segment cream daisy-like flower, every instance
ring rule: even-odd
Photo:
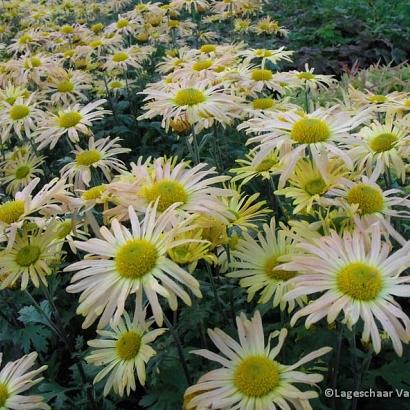
[[[189,169],[188,163],[183,161],[175,164],[176,158],[167,159],[162,157],[157,159],[152,163],[147,161],[140,165],[133,165],[132,171],[134,178],[130,183],[114,182],[111,185],[117,198],[118,207],[107,211],[107,215],[122,216],[128,216],[128,206],[133,206],[138,212],[143,213],[151,203],[158,201],[157,212],[163,212],[173,205],[176,212],[183,216],[188,214],[203,213],[225,221],[232,216],[219,198],[233,195],[234,191],[216,185],[229,180],[228,176],[216,175],[215,168],[209,168],[207,164],[201,163]]]
[[[14,286],[17,281],[21,280],[21,289],[23,290],[27,288],[29,281],[31,281],[35,287],[39,287],[41,282],[47,286],[47,278],[52,272],[52,266],[58,258],[60,251],[59,241],[56,234],[56,224],[52,223],[44,229],[37,229],[33,231],[28,231],[24,229],[22,233],[17,235],[12,247],[3,251],[1,255],[0,276],[4,275],[8,276],[0,283],[0,288],[3,289],[9,286]]]
[[[43,175],[43,171],[40,167],[45,157],[38,157],[29,151],[24,154],[17,153],[14,159],[10,158],[0,163],[0,167],[4,172],[4,177],[0,177],[0,182],[6,185],[6,192],[13,195],[28,185],[32,180],[41,175]]]
[[[104,64],[104,68],[109,71],[118,70],[125,70],[128,66],[137,69],[142,68],[139,59],[137,54],[136,56],[135,50],[132,46],[130,48],[118,50],[107,56],[106,63]]]
[[[311,213],[314,204],[321,204],[323,199],[327,192],[341,183],[342,178],[346,175],[347,171],[343,163],[337,159],[330,160],[319,158],[321,164],[317,164],[309,159],[300,159],[296,165],[293,173],[288,180],[289,186],[275,191],[275,195],[283,195],[287,198],[292,198],[294,208],[292,213],[296,214],[303,212]]]
[[[43,380],[43,377],[37,377],[49,367],[44,365],[37,369],[31,370],[38,356],[37,352],[33,352],[15,361],[7,363],[0,371],[0,408],[5,410],[10,409],[28,409],[37,410],[39,409],[48,410],[52,408],[44,402],[44,397],[37,395],[30,395],[26,396],[22,394]],[[0,352],[0,363],[1,365],[3,355]]]
[[[19,97],[11,104],[4,100],[2,103],[3,105],[3,109],[0,114],[1,130],[0,129],[1,137],[1,141],[4,143],[9,139],[12,129],[20,140],[24,140],[23,133],[27,136],[30,136],[36,127],[36,123],[42,118],[43,113],[40,109],[36,108],[37,105],[35,101],[35,95],[33,92],[27,99]]]
[[[355,135],[355,139],[348,143],[349,154],[352,158],[359,172],[365,170],[369,178],[373,173],[376,178],[388,169],[394,170],[399,178],[404,182],[406,173],[405,161],[409,160],[410,154],[410,132],[408,128],[395,121],[394,117],[388,116],[384,125],[377,121],[372,122],[369,126],[364,127]]]
[[[332,75],[326,75],[314,74],[314,68],[309,68],[309,66],[306,62],[305,67],[305,71],[292,71],[288,74],[295,79],[297,83],[291,82],[296,86],[309,89],[310,90],[323,89],[332,85],[336,83],[336,81]]]
[[[259,20],[254,28],[255,33],[259,35],[276,35],[280,36],[287,37],[289,30],[282,26],[280,26],[279,22],[275,20],[272,20],[270,16],[265,17]]]
[[[126,396],[136,389],[136,385],[135,374],[137,374],[138,380],[141,385],[145,384],[146,376],[145,365],[156,353],[150,345],[157,337],[164,333],[166,329],[161,329],[149,330],[153,320],[145,320],[146,312],[139,306],[135,311],[132,321],[126,311],[123,317],[116,324],[111,320],[109,330],[96,330],[100,338],[88,341],[88,345],[95,349],[86,357],[86,361],[96,366],[105,366],[95,377],[94,383],[97,383],[108,376],[103,393],[105,397],[112,390],[117,394],[122,397],[126,391]]]
[[[258,152],[254,158],[257,163],[270,151],[274,148],[286,147],[290,151],[282,160],[287,163],[281,175],[279,181],[279,188],[283,187],[299,159],[306,156],[308,148],[313,158],[317,162],[320,156],[325,152],[342,159],[350,169],[353,165],[352,161],[347,153],[337,145],[349,138],[349,132],[355,128],[368,118],[368,113],[364,111],[352,116],[342,111],[337,111],[339,107],[335,106],[329,109],[320,108],[309,114],[292,111],[284,113],[266,113],[260,118],[253,118],[241,124],[238,129],[245,129],[247,133],[255,133],[260,135],[250,138],[247,143],[259,143]]]
[[[245,69],[241,70],[241,77],[239,84],[243,89],[247,89],[252,95],[256,95],[264,90],[268,90],[275,91],[281,94],[284,92],[284,88],[282,79],[283,75],[276,73],[271,70],[267,68],[256,66],[250,66]]]
[[[67,178],[70,183],[74,182],[74,187],[78,189],[83,189],[84,185],[88,187],[91,180],[91,172],[93,169],[102,171],[107,181],[111,180],[113,170],[119,173],[125,170],[125,166],[123,162],[115,157],[117,155],[130,152],[130,149],[121,147],[118,143],[121,139],[117,137],[113,139],[109,137],[99,139],[95,141],[94,137],[90,137],[88,141],[88,149],[83,149],[76,145],[75,156],[75,161],[64,166],[60,171],[62,178]]]
[[[276,64],[281,60],[292,62],[291,56],[295,53],[293,51],[285,50],[285,47],[281,47],[278,49],[247,49],[239,53],[245,57],[245,62],[250,62],[254,60],[262,59],[261,65],[264,69],[266,61],[270,61],[271,63]]]
[[[405,197],[397,196],[403,192],[398,189],[390,189],[383,191],[374,178],[369,178],[364,175],[360,181],[352,181],[343,177],[338,186],[329,191],[328,195],[333,198],[333,204],[347,210],[352,219],[352,225],[357,224],[364,227],[368,227],[378,221],[386,233],[390,235],[403,245],[407,242],[399,232],[398,233],[390,222],[390,217],[410,218],[410,201]]]
[[[322,295],[294,314],[291,320],[293,326],[300,317],[306,316],[306,327],[326,317],[329,324],[334,322],[342,311],[344,315],[343,322],[351,327],[361,318],[364,324],[362,338],[367,343],[370,337],[374,350],[377,354],[381,349],[380,325],[390,338],[397,354],[401,355],[403,350],[402,343],[410,342],[410,320],[392,296],[410,297],[410,276],[400,277],[400,274],[410,266],[410,243],[389,255],[391,247],[388,243],[381,241],[380,225],[376,223],[371,226],[370,232],[355,231],[351,234],[347,232],[341,237],[334,231],[329,235],[300,244],[306,255],[295,256],[291,262],[280,266],[284,269],[295,270],[302,273],[291,280],[296,287],[285,296],[285,300],[292,300],[303,295],[322,293]]]
[[[228,277],[236,278],[240,278],[240,286],[247,289],[248,297],[248,303],[254,298],[256,293],[260,292],[260,297],[257,303],[266,303],[272,299],[273,308],[280,306],[280,310],[285,310],[288,304],[288,312],[292,311],[295,306],[295,301],[300,307],[306,302],[306,298],[302,296],[296,300],[292,300],[289,304],[282,297],[295,286],[289,284],[289,280],[297,275],[297,271],[284,270],[276,267],[283,262],[288,261],[290,257],[300,252],[296,246],[294,241],[286,235],[286,232],[282,230],[276,231],[276,223],[274,218],[272,218],[269,225],[264,223],[263,232],[257,234],[258,241],[245,232],[239,240],[232,254],[234,261],[232,264],[233,271],[227,274]]]
[[[35,140],[39,145],[39,150],[49,146],[52,150],[62,136],[67,135],[70,141],[75,142],[79,142],[79,133],[89,135],[93,134],[90,128],[94,121],[102,119],[104,115],[111,112],[103,109],[102,106],[107,100],[101,99],[88,104],[82,107],[78,104],[60,111],[56,114],[51,113],[49,117],[44,119],[39,125],[39,129],[36,133]]]
[[[198,281],[192,276],[167,257],[167,250],[190,241],[190,239],[180,240],[174,240],[176,234],[192,229],[189,219],[168,230],[174,215],[174,205],[157,217],[156,205],[147,209],[144,217],[139,219],[132,208],[129,209],[129,217],[131,224],[131,231],[113,219],[111,231],[104,226],[99,230],[103,239],[94,238],[84,242],[75,242],[76,248],[90,253],[83,261],[74,263],[67,267],[64,271],[78,271],[72,278],[72,283],[66,290],[71,293],[82,292],[77,313],[86,317],[82,328],[87,328],[101,315],[97,328],[104,328],[112,318],[116,325],[124,311],[125,302],[132,293],[138,302],[144,292],[153,311],[156,322],[161,326],[163,319],[163,312],[158,300],[158,294],[166,298],[172,310],[177,310],[177,296],[187,304],[191,304],[191,298],[178,282],[189,288],[197,297],[201,297]]]
[[[180,118],[181,114],[186,114],[187,121],[192,125],[199,122],[204,122],[207,118],[210,127],[215,120],[223,125],[230,124],[234,118],[240,117],[240,105],[241,99],[229,93],[220,85],[211,86],[208,81],[183,81],[179,83],[173,83],[167,84],[165,88],[161,89],[156,86],[149,87],[141,93],[147,95],[143,101],[148,101],[144,107],[147,112],[139,117],[138,120],[152,118],[158,115],[163,116],[162,125],[168,130],[171,120]]]
[[[301,366],[331,351],[331,347],[324,347],[308,354],[292,365],[285,365],[277,361],[277,357],[284,343],[287,334],[287,330],[276,331],[271,334],[266,345],[260,313],[257,310],[252,319],[248,320],[244,314],[236,319],[238,331],[239,343],[220,329],[208,330],[209,335],[213,342],[220,350],[223,355],[217,354],[207,350],[200,350],[192,352],[209,360],[219,363],[222,367],[209,372],[200,378],[196,384],[187,389],[186,395],[192,395],[192,399],[188,402],[187,409],[215,409],[228,408],[232,410],[250,410],[275,409],[279,407],[283,409],[290,409],[289,403],[298,409],[312,410],[308,400],[319,396],[314,390],[302,391],[293,384],[307,384],[312,386],[322,381],[324,376],[316,373],[306,373],[294,370]],[[278,343],[273,349],[270,345],[271,341],[277,337]]]

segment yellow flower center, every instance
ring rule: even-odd
[[[373,95],[368,97],[368,101],[372,103],[379,104],[383,103],[387,101],[387,97],[383,95]]]
[[[320,119],[314,118],[303,118],[294,123],[290,133],[291,138],[296,142],[304,144],[309,144],[314,143],[323,142],[329,139],[331,133],[329,127],[326,122]]]
[[[26,165],[22,165],[16,169],[15,174],[16,179],[22,179],[26,177],[30,172],[31,169],[30,166]]]
[[[76,161],[77,165],[85,166],[89,166],[101,160],[102,156],[100,152],[96,150],[87,150],[82,152],[81,152],[76,155]]]
[[[259,110],[269,109],[273,107],[275,103],[273,99],[271,98],[259,98],[252,101],[252,105],[254,109],[261,109]]]
[[[6,407],[5,406],[6,402],[9,396],[8,388],[7,388],[6,384],[2,383],[0,383],[0,408]]]
[[[127,53],[125,52],[118,52],[114,54],[112,58],[113,61],[118,63],[119,62],[123,62],[127,60],[128,60],[129,57]]]
[[[57,230],[57,235],[58,239],[63,239],[68,235],[71,233],[73,226],[72,220],[70,219],[64,220],[66,221],[61,222]]]
[[[121,359],[126,361],[134,359],[138,355],[141,345],[141,336],[134,331],[130,331],[123,333],[116,343],[116,351],[118,355]]]
[[[153,269],[157,263],[158,255],[156,247],[149,241],[142,239],[130,239],[118,249],[115,258],[116,269],[121,277],[131,279],[137,279],[142,277]]]
[[[17,252],[15,259],[15,261],[19,266],[23,267],[27,267],[32,265],[39,259],[41,252],[41,248],[35,245],[27,245],[23,247]]]
[[[310,72],[300,72],[302,73],[298,73],[297,77],[302,80],[312,80],[316,77]]]
[[[187,88],[178,91],[175,96],[175,101],[176,105],[181,106],[191,106],[196,105],[202,103],[206,101],[206,97],[203,92],[197,89],[193,88]]]
[[[41,66],[42,64],[41,60],[37,57],[33,57],[26,59],[24,62],[24,68],[28,69],[32,67],[33,68],[37,68]]]
[[[58,122],[60,127],[63,128],[69,128],[74,127],[81,121],[82,117],[82,116],[79,112],[75,111],[71,111],[69,112],[61,113],[58,118]]]
[[[88,43],[88,44],[91,48],[95,48],[94,49],[102,46],[103,44],[103,42],[102,41],[97,39],[98,40],[94,40]]]
[[[116,24],[117,28],[121,29],[127,27],[129,23],[130,22],[126,19],[121,19],[119,20],[118,20]]]
[[[297,272],[278,269],[274,269],[280,262],[279,263],[276,256],[271,256],[271,257],[267,259],[264,265],[264,270],[267,276],[272,279],[279,281],[286,281],[296,276]]]
[[[147,42],[149,37],[148,33],[144,33],[146,32],[143,33],[139,33],[136,38],[137,40],[138,41],[142,43]]]
[[[255,52],[255,56],[258,57],[267,58],[265,57],[270,57],[274,54],[269,50],[263,49],[257,49]]]
[[[326,185],[325,181],[321,178],[317,178],[308,182],[304,185],[304,189],[308,194],[313,196],[314,195],[322,194],[324,191],[326,187]]]
[[[22,119],[26,117],[27,117],[30,112],[30,110],[26,105],[20,104],[16,104],[11,107],[9,111],[10,118],[15,121]]]
[[[4,223],[9,224],[16,222],[24,212],[24,201],[20,200],[13,200],[15,201],[10,201],[0,205],[0,221]]]
[[[276,362],[262,356],[251,356],[241,361],[234,371],[234,385],[241,393],[248,397],[263,397],[271,392],[278,386],[280,379],[280,371]]]
[[[268,81],[272,79],[273,78],[273,74],[271,70],[265,69],[256,69],[252,70],[251,76],[254,81]]]
[[[101,23],[96,23],[91,26],[91,30],[95,33],[97,33],[101,31],[104,27],[105,26]]]
[[[381,273],[376,268],[360,262],[353,262],[344,267],[337,275],[337,285],[339,290],[343,293],[348,295],[354,299],[359,300],[368,301],[376,299],[383,287],[383,282]]]
[[[69,34],[73,33],[74,29],[72,26],[68,25],[64,25],[61,29],[60,31],[65,34]]]
[[[406,100],[405,100],[403,104],[404,106],[410,108],[410,99]]]
[[[176,20],[170,19],[168,23],[168,27],[172,29],[178,28],[180,25],[180,21]]]
[[[93,187],[83,192],[82,197],[83,200],[95,200],[100,198],[102,194],[102,193],[106,191],[106,186],[104,185],[100,185]]]
[[[150,187],[146,187],[144,190],[144,196],[148,202],[155,202],[159,198],[157,210],[161,212],[165,211],[168,207],[175,203],[186,203],[188,196],[187,192],[182,184],[173,180],[165,179],[155,183]]]
[[[397,136],[391,133],[383,133],[376,136],[369,141],[369,145],[371,149],[377,153],[388,151],[394,147],[397,141]]]
[[[73,91],[74,87],[74,85],[70,80],[66,80],[61,82],[57,85],[57,90],[64,93]]]
[[[18,40],[20,44],[27,44],[33,40],[32,36],[26,33],[27,34],[23,34]]]
[[[109,84],[110,88],[115,89],[123,88],[123,83],[120,81],[113,81]]]
[[[197,71],[201,71],[207,69],[211,67],[213,63],[211,59],[209,59],[205,60],[197,61],[197,62],[193,64],[193,70]]]
[[[200,47],[200,51],[203,53],[208,53],[215,52],[216,50],[216,46],[212,44],[205,44]]]
[[[358,204],[361,214],[370,214],[380,212],[384,209],[384,198],[382,192],[377,188],[371,185],[363,183],[358,183],[350,189],[347,195],[347,200],[349,204]]]

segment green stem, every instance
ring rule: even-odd
[[[185,378],[189,387],[190,383],[191,385],[191,379],[188,367],[185,356],[183,350],[182,344],[177,331],[176,329],[164,314],[164,320],[166,325],[170,331],[172,336],[174,339],[177,349],[178,354],[184,374]]]
[[[341,351],[343,336],[343,326],[339,324],[339,329],[337,337],[335,353],[335,363],[333,369],[331,380],[331,386],[333,391],[335,391],[337,384],[338,375],[339,371],[341,355]],[[335,395],[333,395],[331,401],[331,410],[335,410],[336,403],[336,399]],[[338,326],[337,322],[336,321],[336,326]]]

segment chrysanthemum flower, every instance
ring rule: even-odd
[[[365,170],[369,178],[373,173],[376,178],[388,169],[394,170],[399,178],[404,182],[406,172],[404,161],[408,160],[410,153],[410,131],[403,125],[394,122],[394,117],[389,116],[384,124],[375,121],[367,127],[363,127],[356,135],[355,139],[346,144],[352,158],[356,165],[359,172]]]
[[[233,271],[227,274],[227,277],[240,278],[240,286],[246,288],[248,293],[248,303],[254,298],[256,293],[261,292],[258,303],[266,303],[272,299],[273,307],[280,306],[280,310],[285,310],[288,304],[283,298],[284,294],[294,287],[287,281],[297,275],[297,271],[284,270],[276,267],[286,261],[292,256],[300,252],[295,245],[294,241],[286,235],[283,230],[276,231],[276,224],[273,217],[269,225],[265,224],[263,227],[263,233],[259,232],[256,240],[247,233],[244,233],[242,238],[239,239],[235,249],[232,253],[234,260],[232,267]],[[299,306],[306,302],[306,298],[300,297],[296,301]],[[293,310],[296,302],[292,300],[288,307],[289,312]]]
[[[47,278],[52,272],[52,266],[58,258],[60,248],[56,233],[56,225],[52,223],[44,229],[37,229],[32,231],[28,231],[23,228],[23,232],[17,235],[13,245],[8,249],[3,252],[1,256],[0,275],[7,274],[6,279],[2,281],[0,288],[3,289],[8,286],[13,286],[19,280],[21,280],[21,289],[23,290],[27,288],[29,281],[31,281],[35,287],[39,287],[41,282],[47,286]]]
[[[277,35],[285,37],[287,37],[289,31],[284,27],[280,25],[278,21],[274,20],[272,20],[270,16],[265,17],[259,20],[254,28],[254,31],[259,35]]]
[[[340,185],[329,191],[328,195],[334,198],[334,204],[342,207],[348,211],[350,215],[356,218],[352,220],[353,224],[359,224],[368,227],[376,222],[380,223],[386,233],[390,235],[403,245],[407,242],[398,231],[396,231],[390,221],[390,217],[410,218],[410,200],[404,197],[396,195],[403,193],[398,189],[389,189],[384,192],[376,182],[374,177],[370,178],[363,176],[361,180],[355,182],[348,179],[342,179]]]
[[[250,66],[245,70],[241,70],[241,75],[242,77],[238,85],[243,88],[248,90],[252,95],[256,95],[264,90],[268,90],[275,91],[281,94],[284,92],[284,87],[282,79],[282,75],[274,72],[270,69],[257,66]]]
[[[307,316],[306,323],[307,327],[327,316],[328,323],[334,322],[342,311],[344,315],[343,321],[350,327],[362,319],[364,326],[362,335],[363,341],[368,342],[370,336],[375,353],[381,352],[381,341],[379,324],[392,340],[393,346],[399,356],[403,352],[402,342],[406,343],[410,342],[410,320],[392,296],[410,297],[409,276],[400,277],[401,273],[410,266],[409,244],[389,255],[391,245],[381,241],[380,225],[376,223],[372,225],[370,233],[357,230],[352,233],[345,233],[341,238],[334,230],[331,235],[300,244],[300,247],[306,251],[305,255],[295,256],[291,262],[280,266],[284,269],[294,270],[302,273],[290,281],[297,287],[284,296],[286,300],[292,300],[303,295],[324,293],[293,315],[291,322],[293,326],[300,317]]]
[[[111,181],[112,169],[119,173],[125,170],[125,164],[114,156],[129,152],[130,149],[121,147],[117,142],[122,139],[118,138],[110,139],[110,137],[98,139],[96,142],[93,136],[88,139],[88,149],[83,149],[76,145],[75,156],[75,161],[64,166],[60,171],[62,178],[67,178],[71,184],[74,179],[74,187],[81,189],[85,186],[89,186],[91,179],[91,173],[92,169],[101,170],[108,182]]]
[[[13,104],[9,104],[7,101],[3,101],[4,108],[0,114],[1,130],[1,141],[4,143],[9,139],[12,129],[20,139],[23,140],[23,131],[26,136],[30,136],[32,132],[36,127],[36,123],[42,118],[43,113],[40,109],[36,108],[37,105],[35,101],[35,94],[33,93],[26,99],[21,97],[17,98]]]
[[[292,111],[285,113],[266,113],[263,117],[251,119],[241,124],[237,129],[246,129],[246,133],[255,133],[259,135],[248,140],[248,144],[258,142],[258,152],[255,158],[256,163],[266,155],[266,153],[275,148],[287,147],[292,149],[282,160],[287,163],[279,181],[279,188],[282,188],[300,158],[305,157],[308,149],[316,162],[321,155],[325,152],[340,158],[351,168],[353,164],[351,159],[347,153],[337,145],[349,138],[349,132],[367,119],[368,113],[364,111],[353,116],[341,111],[335,111],[339,108],[335,106],[325,110],[321,108],[309,114]]]
[[[35,178],[44,174],[40,167],[45,157],[38,157],[29,150],[25,155],[17,154],[14,159],[9,158],[0,163],[0,167],[4,172],[4,177],[0,178],[1,183],[7,185],[6,192],[13,195],[18,191],[25,187]]]
[[[270,63],[276,64],[280,61],[284,60],[287,61],[292,62],[291,56],[295,53],[292,51],[285,50],[285,47],[281,47],[278,49],[247,49],[241,52],[240,54],[245,57],[245,62],[250,62],[253,60],[261,59],[261,66],[265,67],[266,60],[272,62]]]
[[[314,390],[300,391],[294,384],[307,384],[311,386],[322,381],[324,376],[316,373],[304,373],[295,369],[331,351],[331,347],[324,347],[308,354],[292,365],[284,365],[276,360],[287,335],[287,330],[283,329],[272,333],[266,346],[260,313],[256,311],[254,317],[249,321],[244,314],[236,318],[238,330],[239,343],[220,329],[208,330],[209,335],[213,342],[221,351],[223,356],[207,350],[200,350],[192,352],[224,366],[206,374],[200,378],[197,384],[188,388],[185,394],[194,396],[189,402],[187,408],[213,409],[228,408],[232,410],[253,410],[281,408],[286,409],[290,408],[288,402],[298,409],[312,409],[308,401],[319,396]],[[278,343],[272,350],[270,343],[273,338],[278,338]]]
[[[297,83],[293,84],[302,88],[306,88],[310,90],[322,89],[335,84],[335,80],[332,75],[326,75],[314,74],[314,68],[309,68],[309,66],[306,62],[305,67],[305,71],[290,71],[289,75],[295,78]]]
[[[0,408],[5,410],[10,409],[30,409],[35,410],[39,409],[48,410],[52,408],[44,402],[43,396],[36,395],[26,396],[22,394],[36,384],[40,383],[44,377],[35,378],[49,367],[46,365],[34,370],[29,371],[33,366],[39,354],[33,352],[13,362],[9,362],[4,366],[0,372]],[[2,353],[0,353],[0,365],[2,361]]]
[[[72,142],[79,142],[79,134],[92,135],[91,127],[93,122],[102,118],[106,114],[111,112],[100,107],[106,102],[105,98],[88,104],[82,108],[78,103],[55,114],[50,113],[50,117],[44,119],[40,124],[35,139],[39,145],[39,149],[49,146],[52,150],[61,137],[66,134]]]
[[[174,241],[175,234],[191,229],[189,225],[190,221],[186,220],[172,229],[165,230],[171,225],[175,207],[171,206],[168,210],[157,216],[156,206],[147,208],[144,218],[138,219],[133,209],[129,208],[129,217],[131,224],[131,231],[119,224],[117,220],[113,219],[111,233],[105,226],[99,230],[103,239],[94,238],[84,242],[75,242],[76,248],[89,252],[89,256],[82,261],[72,264],[64,270],[69,271],[79,271],[72,277],[72,283],[66,290],[71,293],[83,292],[80,297],[80,304],[76,312],[85,316],[83,327],[87,328],[101,315],[97,328],[104,328],[112,318],[116,325],[124,311],[125,302],[131,294],[135,294],[137,301],[142,298],[143,291],[150,303],[156,322],[161,326],[163,319],[163,312],[158,300],[158,294],[165,297],[173,310],[177,310],[177,296],[189,305],[191,301],[190,297],[178,282],[188,287],[198,297],[202,296],[196,279],[168,258],[166,254],[169,249],[190,241],[189,239]]]
[[[134,47],[129,47],[131,48],[117,50],[108,56],[105,65],[104,63],[104,68],[109,71],[118,70],[125,70],[128,66],[137,69],[141,68],[140,60],[139,59],[135,52]]]
[[[136,308],[132,321],[126,311],[124,317],[119,320],[117,324],[111,321],[109,330],[97,330],[100,338],[88,341],[88,345],[95,349],[86,357],[86,361],[97,366],[105,366],[94,379],[94,383],[97,383],[108,376],[103,393],[105,397],[112,390],[117,394],[122,397],[125,391],[127,395],[136,389],[135,373],[137,373],[139,383],[144,386],[146,378],[145,365],[156,353],[150,345],[158,336],[165,332],[166,329],[161,329],[149,330],[152,320],[145,321],[146,312],[141,308]]]
[[[293,173],[290,177],[288,181],[289,186],[275,191],[275,195],[283,195],[287,198],[293,198],[293,213],[305,212],[310,213],[314,204],[321,204],[322,200],[327,192],[341,183],[342,178],[346,175],[347,171],[343,164],[336,159],[330,161],[319,159],[322,164],[317,164],[309,159],[300,159],[296,165]]]
[[[137,119],[153,118],[158,115],[163,116],[162,124],[168,131],[170,121],[185,113],[190,124],[204,122],[207,118],[210,126],[216,121],[223,125],[230,124],[234,118],[240,117],[240,105],[241,100],[237,97],[228,93],[221,85],[211,86],[207,81],[193,82],[187,82],[183,81],[180,83],[171,83],[163,90],[156,87],[149,87],[142,92],[148,96],[143,101],[148,101],[143,108],[148,111]]]

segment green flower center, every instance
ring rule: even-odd
[[[72,26],[68,25],[64,25],[61,29],[60,31],[65,34],[69,34],[73,33],[74,29]]]
[[[272,79],[273,78],[273,74],[271,70],[265,69],[256,69],[252,70],[251,76],[254,81],[268,81]]]
[[[158,255],[156,247],[149,241],[142,239],[130,239],[118,249],[115,258],[116,269],[121,277],[131,279],[137,279],[142,277],[153,269],[157,263]]]
[[[10,201],[0,205],[0,221],[4,223],[9,224],[13,223],[19,220],[20,216],[23,215],[24,211],[24,201],[20,200],[16,200],[14,201]]]
[[[112,81],[111,83],[110,81],[110,85],[109,83],[110,88],[115,89],[123,88],[124,85],[123,84],[121,81]]]
[[[121,359],[126,361],[134,359],[138,355],[141,345],[141,336],[137,333],[133,331],[129,331],[124,333],[123,333],[116,343],[116,351],[118,355]]]
[[[380,212],[384,209],[384,198],[382,192],[377,188],[371,185],[363,183],[359,183],[352,187],[349,191],[347,195],[347,200],[349,204],[358,204],[360,212],[363,214],[371,214],[375,213]]]
[[[96,150],[87,150],[82,152],[81,152],[76,155],[76,161],[77,165],[85,166],[89,166],[101,160],[102,156],[100,152]]]
[[[291,271],[282,270],[278,269],[274,269],[279,263],[276,256],[271,256],[271,257],[267,259],[264,265],[264,270],[267,276],[272,279],[279,281],[286,281],[296,276],[297,276],[297,272]]]
[[[26,106],[22,104],[16,104],[11,107],[9,111],[10,118],[15,121],[22,119],[26,117],[27,117],[30,112],[30,109]]]
[[[82,117],[81,113],[74,111],[69,112],[61,113],[58,118],[58,122],[60,127],[63,128],[70,128],[75,126],[81,121]]]
[[[93,40],[88,44],[91,48],[95,48],[94,49],[102,46],[103,44],[103,42],[102,41],[97,39],[98,40]]]
[[[6,402],[9,396],[8,388],[7,388],[6,384],[2,383],[0,383],[0,408],[6,407],[5,406]]]
[[[19,44],[27,44],[33,40],[32,36],[26,33],[27,34],[24,34],[20,37],[18,41],[19,41]]]
[[[326,187],[326,185],[325,181],[321,178],[317,178],[308,182],[305,184],[304,189],[308,194],[313,196],[314,195],[322,194],[324,191]]]
[[[343,293],[357,300],[368,301],[376,299],[383,287],[383,282],[381,273],[376,268],[360,262],[355,262],[347,265],[337,274],[337,285],[339,290]]]
[[[145,188],[144,193],[145,198],[149,202],[155,202],[159,197],[157,209],[161,212],[165,211],[168,207],[175,203],[187,203],[188,195],[183,185],[178,182],[173,180],[168,180],[166,179],[155,183],[150,187]]]
[[[212,60],[208,59],[206,60],[197,61],[197,62],[193,64],[193,70],[197,71],[201,71],[207,69],[211,67],[213,63]]]
[[[95,200],[100,198],[102,194],[102,193],[106,191],[106,186],[104,185],[100,185],[93,187],[83,192],[82,197],[83,200]]]
[[[303,118],[294,123],[290,133],[291,138],[296,142],[304,144],[309,144],[314,143],[323,142],[329,139],[331,133],[329,127],[326,122],[320,119],[314,118]]]
[[[30,172],[31,169],[30,166],[26,165],[22,165],[16,169],[15,174],[16,179],[22,179],[26,177]]]
[[[369,145],[371,149],[377,153],[388,151],[394,147],[397,141],[397,136],[391,133],[383,133],[376,136],[369,141]]]
[[[118,52],[114,54],[112,58],[113,61],[118,63],[119,62],[123,62],[127,60],[128,60],[129,57],[127,53],[125,52]]]
[[[242,360],[240,364],[236,368],[234,372],[234,385],[242,394],[248,397],[262,397],[270,393],[278,386],[280,379],[280,371],[276,362],[262,356],[252,356]]]
[[[258,172],[264,172],[268,171],[277,164],[277,160],[276,162],[275,160],[270,158],[265,158],[267,159],[263,159],[256,167],[255,170]]]
[[[258,57],[264,58],[273,56],[273,55],[272,51],[265,49],[257,49],[255,52],[255,56]]]
[[[70,80],[66,80],[61,82],[57,85],[57,90],[64,93],[73,91],[74,87],[74,85]]]
[[[42,64],[41,60],[37,57],[33,57],[26,59],[24,62],[24,68],[28,69],[32,67],[33,68],[37,68],[41,66]]]
[[[373,95],[368,97],[368,101],[372,103],[379,104],[383,103],[387,101],[387,97],[383,95]]]
[[[202,103],[206,101],[206,98],[203,92],[197,89],[193,88],[186,88],[188,89],[183,89],[178,91],[175,96],[175,101],[176,105],[181,106],[193,106]]]
[[[57,230],[57,235],[58,239],[62,239],[66,238],[66,236],[70,234],[72,230],[73,226],[72,220],[70,219],[64,220],[66,221],[61,222]]]
[[[302,72],[298,74],[297,77],[302,80],[311,80],[315,78],[315,77],[312,73],[308,72]]]
[[[259,98],[252,101],[252,105],[254,109],[261,109],[259,110],[269,109],[273,107],[275,103],[273,99],[271,98]]]
[[[23,267],[27,267],[33,265],[39,258],[41,254],[41,250],[39,246],[33,245],[26,245],[19,250],[16,255],[15,261],[19,266]]]

